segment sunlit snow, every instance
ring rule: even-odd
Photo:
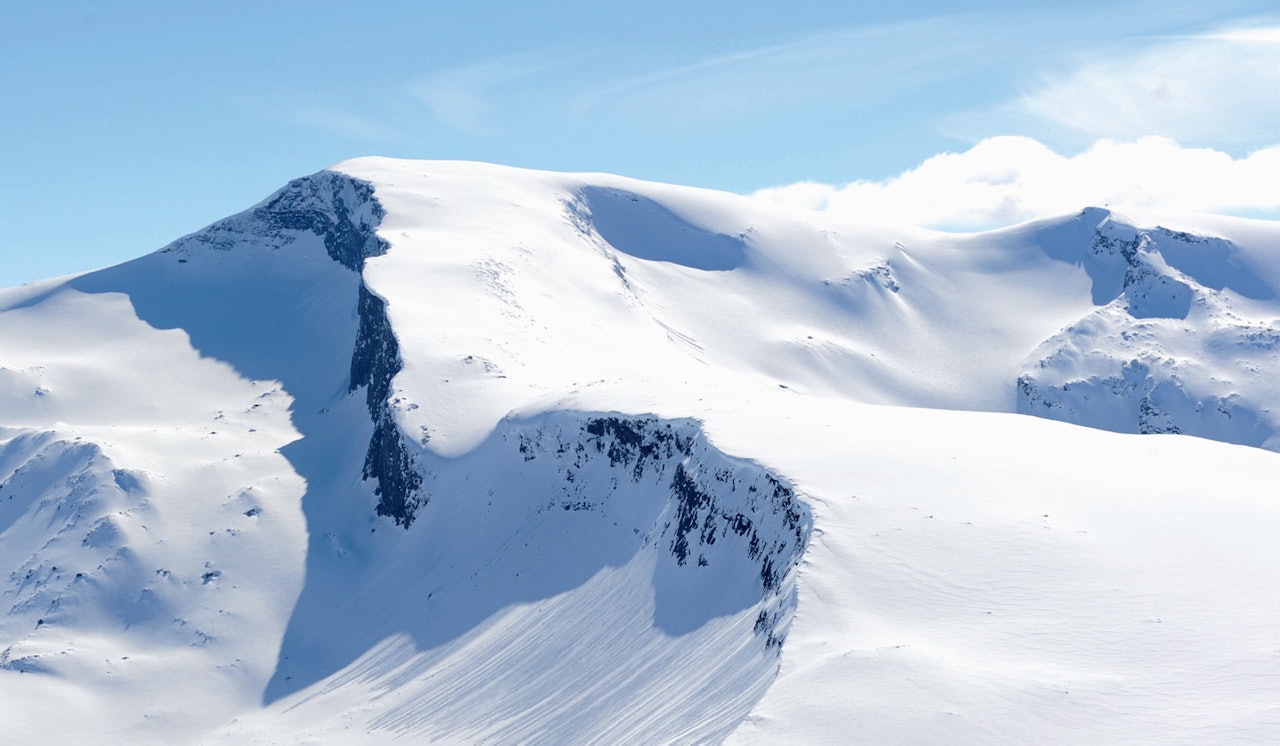
[[[1263,221],[1183,215],[1123,215],[1098,207],[990,233],[956,235],[602,174],[557,174],[482,164],[363,158],[296,181],[255,208],[116,268],[0,291],[0,555],[9,571],[0,592],[0,694],[17,741],[360,742],[391,740],[598,742],[1100,742],[1272,740],[1280,736],[1279,519],[1270,490],[1280,472],[1280,228]]]

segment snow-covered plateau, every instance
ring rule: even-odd
[[[296,180],[255,207],[123,265],[0,291],[0,741],[19,743],[361,743],[391,741],[598,743],[1009,743],[1278,742],[1280,734],[1280,499],[1280,284],[1280,224],[1202,215],[1123,215],[1099,208],[983,234],[950,234],[876,223],[874,216],[798,212],[743,196],[604,175],[537,172],[483,164],[365,158]]]

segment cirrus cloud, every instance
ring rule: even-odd
[[[1223,31],[1208,35],[1168,39],[1125,55],[1116,55],[1085,63],[1064,76],[1044,74],[1039,87],[1013,102],[1013,108],[1042,123],[1090,137],[1127,138],[1149,135],[1167,136],[1184,143],[1237,149],[1275,137],[1280,117],[1280,42],[1280,30],[1276,26]]]

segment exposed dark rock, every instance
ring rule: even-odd
[[[1149,393],[1139,401],[1138,410],[1138,432],[1144,434],[1179,434],[1183,431],[1173,420],[1172,415],[1160,408],[1153,400]]]
[[[384,254],[389,246],[375,231],[386,214],[369,183],[339,173],[324,171],[294,181],[249,211],[214,224],[165,248],[162,252],[179,255],[180,262],[197,250],[232,251],[245,243],[246,236],[253,236],[253,245],[271,250],[283,249],[308,232],[320,238],[329,257],[354,272],[361,273],[367,258]],[[350,391],[366,386],[366,400],[374,426],[363,469],[364,478],[378,481],[374,491],[380,498],[375,512],[393,518],[398,525],[409,526],[424,500],[420,493],[421,479],[387,401],[392,380],[402,367],[398,343],[391,329],[384,301],[370,291],[361,279],[357,302],[359,324],[350,367]]]
[[[670,552],[677,565],[698,568],[712,565],[711,548],[721,541],[737,547],[755,565],[765,606],[756,622],[756,632],[766,638],[767,647],[780,647],[785,632],[781,627],[788,618],[783,600],[785,583],[806,548],[810,529],[808,514],[790,486],[759,467],[743,471],[718,465],[688,429],[652,418],[601,417],[587,420],[582,431],[594,441],[596,452],[607,456],[611,467],[625,469],[635,482],[663,475],[674,461],[668,486],[674,507],[674,520],[668,528]],[[538,452],[536,440],[520,437],[521,451]],[[557,452],[563,458],[574,450],[561,444]]]
[[[621,464],[632,466],[632,478],[638,482],[645,469],[646,462],[653,459],[668,460],[679,454],[688,456],[692,447],[692,440],[675,432],[669,423],[656,428],[658,421],[652,418],[625,419],[614,417],[592,419],[583,429],[590,435],[597,436],[596,445],[598,451],[607,453],[612,467]]]
[[[318,175],[296,179],[252,212],[255,217],[270,229],[308,230],[322,237],[329,256],[353,271],[362,271],[365,258],[384,254],[389,245],[374,232],[386,213],[374,197],[372,186],[366,182],[331,172],[322,172]]]
[[[197,250],[232,251],[245,244],[246,237],[253,237],[252,245],[278,250],[292,243],[300,233],[311,233],[321,238],[330,257],[352,271],[359,272],[366,258],[384,254],[389,245],[375,233],[385,212],[374,196],[372,185],[339,173],[323,171],[311,176],[296,179],[249,211],[217,222],[198,232],[179,239],[163,249],[162,253],[177,255],[180,263]]]
[[[399,343],[391,329],[385,306],[385,301],[375,295],[362,283],[359,289],[357,309],[359,324],[351,361],[349,391],[353,392],[362,386],[366,387],[366,400],[372,414],[376,408],[380,408],[388,399],[392,377],[399,372],[403,365],[399,349]]]
[[[1017,412],[1121,432],[1148,433],[1182,433],[1266,448],[1278,449],[1268,422],[1269,403],[1239,389],[1232,379],[1247,381],[1264,367],[1280,336],[1274,323],[1242,320],[1231,311],[1239,296],[1260,299],[1275,298],[1275,291],[1248,269],[1247,256],[1227,239],[1159,228],[1143,229],[1117,221],[1104,211],[1086,210],[1080,218],[1095,222],[1090,245],[1079,261],[1093,281],[1093,300],[1099,307],[1041,344],[1031,363],[1015,380]],[[1196,347],[1228,364],[1225,371],[1209,375],[1195,353]]]
[[[422,478],[413,457],[408,450],[388,402],[392,379],[403,367],[398,343],[387,316],[385,302],[371,292],[361,282],[358,305],[359,327],[352,357],[349,390],[353,392],[363,386],[366,391],[366,401],[374,426],[363,468],[363,478],[376,480],[375,494],[380,497],[375,509],[377,514],[392,518],[396,524],[408,528],[426,499],[422,491]]]
[[[670,490],[677,501],[676,526],[675,535],[672,542],[672,551],[679,564],[683,565],[688,557],[689,551],[688,534],[698,526],[700,513],[713,505],[713,498],[700,488],[684,468],[683,464],[677,464]],[[710,518],[709,510],[706,517]]]
[[[366,402],[374,426],[363,468],[363,478],[376,480],[375,494],[379,496],[375,511],[408,528],[425,499],[421,493],[422,480],[388,404],[391,382],[403,366],[399,346],[387,316],[385,301],[370,291],[362,279],[357,298],[358,331],[351,358],[349,391],[366,388]],[[322,238],[329,257],[356,273],[362,272],[366,258],[383,254],[389,245],[375,232],[385,214],[370,184],[341,174],[325,172],[295,180],[250,213],[258,232],[273,236],[288,231],[308,231]]]

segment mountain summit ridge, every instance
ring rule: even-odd
[[[1280,228],[1255,222],[1191,218],[1170,229],[1095,209],[988,233],[959,235],[866,223],[860,215],[793,213],[738,195],[597,174],[559,174],[475,163],[368,158],[294,180],[258,205],[129,263],[0,295],[0,557],[14,570],[0,589],[0,692],[31,714],[29,731],[173,741],[268,739],[624,740],[825,739],[851,721],[889,740],[951,736],[1043,735],[1043,711],[1066,733],[1116,737],[1165,712],[1161,727],[1230,735],[1275,733],[1252,677],[1198,690],[1182,684],[1186,671],[1273,665],[1272,657],[1251,658],[1276,588],[1275,511],[1258,489],[1280,472],[1277,451]],[[1015,411],[1123,433],[1184,433],[1222,440],[1128,436],[1014,415]],[[69,719],[48,706],[71,692],[87,706]],[[1140,598],[1180,625],[1143,622]],[[1155,693],[1134,684],[1155,677],[1168,684]],[[204,695],[184,700],[180,680]]]

